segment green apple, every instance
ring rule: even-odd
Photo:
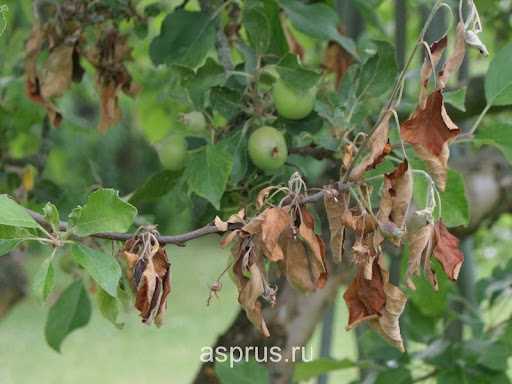
[[[196,133],[200,133],[204,132],[207,126],[206,120],[204,116],[201,112],[197,111],[193,111],[182,115],[181,119],[184,125],[192,132]]]
[[[274,171],[283,166],[287,159],[288,153],[286,142],[282,133],[274,128],[269,126],[264,126],[254,131],[249,138],[248,147],[249,156],[254,165],[260,169],[266,171]]]
[[[165,139],[158,145],[157,149],[160,160],[164,168],[174,171],[178,171],[184,168],[187,151],[187,144],[186,140],[183,136],[178,134],[174,134]]]
[[[292,89],[281,80],[277,80],[273,87],[273,98],[275,106],[279,115],[285,118],[293,120],[299,120],[304,118],[312,112],[316,101],[316,90],[312,88],[306,91],[302,92]]]

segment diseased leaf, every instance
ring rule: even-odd
[[[353,168],[350,177],[353,180],[360,180],[362,177],[365,171],[375,168],[378,164],[382,162],[387,155],[391,152],[391,147],[389,143],[389,121],[392,115],[392,112],[387,112],[383,117],[381,122],[370,137],[367,146],[369,148],[369,152],[356,167]]]
[[[512,42],[499,50],[495,56],[489,67],[485,80],[485,92],[488,105],[501,106],[512,104],[512,72],[510,69],[512,66]]]
[[[446,87],[449,77],[457,72],[462,64],[465,56],[466,43],[465,40],[465,28],[464,24],[461,20],[457,25],[456,30],[456,35],[455,44],[453,50],[451,54],[447,59],[444,65],[442,70],[439,75],[438,83],[438,88],[443,89]]]
[[[263,246],[263,250],[268,259],[273,262],[276,262],[284,259],[284,254],[279,242],[281,234],[291,226],[291,222],[288,210],[276,207],[265,210],[261,216],[261,241]]]
[[[344,36],[339,33],[338,28],[340,21],[334,9],[324,4],[319,3],[306,5],[306,4],[292,0],[279,0],[280,5],[282,6],[286,14],[292,23],[297,29],[306,34],[318,39],[335,41],[338,43],[355,58],[358,59],[356,48],[353,40]]]
[[[412,144],[418,156],[426,162],[428,169],[439,187],[440,190],[444,191],[446,187],[446,182],[449,153],[449,143],[453,141],[460,131],[447,114],[444,104],[442,91],[439,90],[432,93],[426,100],[424,106],[420,105],[417,109],[407,121],[403,123],[400,130],[402,139],[407,143]]]
[[[357,273],[353,280],[345,292],[343,296],[349,310],[349,318],[347,327],[347,331],[359,325],[363,322],[372,319],[376,319],[381,313],[386,303],[386,296],[384,290],[384,281],[377,260],[375,260],[372,270],[372,279],[366,279],[365,276],[364,268],[359,268]]]
[[[425,218],[423,215],[415,213],[415,216],[413,216],[414,224],[410,223],[407,235],[407,239],[409,246],[409,255],[407,272],[406,277],[406,285],[411,289],[415,290],[416,288],[412,278],[415,275],[419,275],[421,264],[425,265],[425,261],[430,259],[433,243],[434,225],[428,222],[428,218]],[[431,267],[426,272],[433,286],[437,288],[437,281]],[[430,267],[429,262],[427,267]]]
[[[34,277],[32,288],[35,296],[45,301],[50,293],[53,289],[55,284],[55,272],[52,263],[52,257],[48,257],[43,261]]]
[[[73,78],[73,54],[75,49],[74,45],[69,45],[64,43],[52,49],[45,64],[45,66],[41,76],[41,96],[46,99],[57,96],[60,96],[71,86]]]
[[[89,273],[94,280],[109,294],[115,298],[117,295],[117,290],[120,278],[121,278],[121,269],[117,260],[113,257],[97,250],[81,245],[73,245],[71,252],[73,259]]]
[[[435,224],[434,230],[435,238],[435,246],[433,252],[434,257],[440,261],[447,276],[452,280],[457,280],[461,268],[464,260],[464,255],[459,247],[459,239],[448,231],[442,221],[440,221]]]
[[[391,173],[384,176],[384,182],[379,209],[377,216],[381,230],[382,231],[383,227],[392,223],[396,228],[397,233],[393,235],[392,230],[387,230],[391,235],[390,240],[398,246],[401,244],[399,233],[404,227],[407,214],[413,195],[413,179],[412,172],[406,159]]]
[[[151,43],[149,52],[154,65],[165,64],[179,64],[194,68],[198,66],[204,59],[208,53],[214,46],[215,35],[214,22],[205,12],[194,12],[178,9],[168,15],[163,22],[160,33]]]
[[[27,228],[40,228],[40,226],[29,214],[26,209],[19,205],[7,195],[3,194],[0,197],[0,224],[8,226],[20,227]]]
[[[171,291],[171,266],[168,260],[166,249],[157,242],[154,232],[142,232],[141,234],[126,242],[124,247],[120,252],[125,259],[128,267],[127,275],[136,294],[135,308],[139,311],[143,323],[150,325],[154,321],[157,326],[161,326],[167,307],[167,302],[168,296]]]
[[[74,210],[70,217],[71,228],[74,233],[79,236],[87,236],[95,233],[104,232],[126,232],[132,224],[134,219],[137,214],[137,209],[119,198],[118,192],[112,189],[99,189],[89,195],[88,199],[85,205]]]
[[[67,336],[75,330],[84,326],[89,322],[91,315],[91,304],[85,289],[81,280],[77,280],[67,287],[62,293],[56,303],[51,307],[49,311],[45,328],[45,334],[47,342],[55,351],[60,352],[62,343]]]
[[[202,150],[194,155],[190,160],[183,176],[187,182],[191,192],[193,192],[209,201],[216,209],[220,209],[220,201],[224,193],[228,179],[231,173],[233,163],[232,156],[224,150],[221,146],[209,144]]]
[[[324,204],[327,217],[329,223],[330,235],[330,245],[333,258],[336,263],[341,263],[343,256],[343,251],[345,232],[345,226],[343,220],[343,216],[349,208],[349,196],[347,193],[336,196],[329,193],[325,193],[324,198]]]

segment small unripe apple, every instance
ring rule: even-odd
[[[304,118],[310,114],[313,111],[316,99],[316,90],[313,88],[302,92],[291,88],[281,80],[277,80],[273,87],[273,98],[275,106],[279,115],[285,118],[293,120],[299,120]]]
[[[181,119],[183,123],[191,132],[198,133],[204,132],[206,128],[207,124],[206,120],[204,116],[201,112],[197,111],[193,111],[182,115]]]
[[[178,171],[184,168],[187,151],[187,143],[185,138],[181,135],[175,134],[177,135],[172,135],[165,139],[159,144],[157,149],[160,160],[162,164],[166,169],[174,171]]]
[[[264,126],[254,131],[249,138],[248,149],[250,158],[254,165],[260,169],[266,171],[274,171],[283,166],[287,159],[288,153],[286,142],[282,133],[274,128],[269,126]]]

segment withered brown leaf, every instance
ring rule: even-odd
[[[127,262],[127,277],[131,282],[136,295],[135,307],[140,313],[143,322],[149,325],[154,321],[158,327],[162,324],[164,315],[167,307],[167,298],[171,290],[171,272],[166,250],[156,242],[154,237],[152,238],[145,233],[126,242],[126,243],[121,253]],[[150,246],[143,246],[150,243]]]
[[[345,233],[345,225],[343,221],[343,216],[349,208],[349,193],[343,193],[336,195],[327,191],[324,195],[324,205],[329,225],[330,233],[330,245],[334,262],[341,263],[343,255],[343,249]]]
[[[385,175],[383,188],[377,218],[379,222],[379,228],[393,222],[399,231],[404,227],[408,210],[412,199],[413,191],[413,181],[412,172],[406,159],[391,173]],[[399,236],[391,236],[390,240],[399,247],[401,241]]]
[[[447,171],[449,155],[449,145],[457,136],[460,132],[460,130],[448,115],[444,105],[443,95],[441,90],[437,90],[430,95],[427,99],[424,107],[419,106],[409,119],[403,123],[400,130],[402,139],[407,143],[412,144],[418,156],[426,162],[428,168],[439,187],[440,190],[444,191],[446,184]]]
[[[464,260],[464,255],[459,246],[459,239],[450,233],[442,221],[438,221],[434,227],[435,244],[433,252],[434,257],[439,260],[443,268],[449,279],[453,280],[457,280],[461,268]]]
[[[411,226],[407,234],[407,239],[409,246],[409,252],[408,267],[406,275],[406,285],[411,289],[415,290],[416,288],[412,278],[415,275],[419,275],[421,265],[423,265],[428,278],[434,288],[437,288],[437,281],[430,265],[430,257],[433,245],[433,241],[434,225],[426,220],[422,215],[415,214],[415,218],[418,222],[424,220],[425,222],[414,227]]]
[[[350,175],[350,180],[360,180],[362,177],[365,171],[376,167],[391,151],[391,146],[389,143],[389,121],[393,113],[388,110],[382,118],[382,120],[370,137],[367,145],[370,151],[357,166],[355,166]]]
[[[383,311],[386,301],[386,297],[384,291],[384,280],[377,260],[375,260],[372,270],[372,279],[365,279],[364,267],[360,267],[355,277],[345,292],[343,296],[349,311],[349,316],[347,330],[353,329],[364,321],[377,318]]]

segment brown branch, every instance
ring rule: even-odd
[[[226,231],[221,231],[214,225],[210,223],[202,227],[189,232],[177,235],[158,235],[158,241],[162,244],[173,244],[181,246],[186,242],[212,234],[222,234]],[[348,189],[356,183],[343,183],[339,182],[332,185],[327,186],[322,190],[316,193],[303,197],[298,201],[302,204],[309,204],[323,199],[326,189],[340,191]],[[101,232],[90,235],[91,237],[116,241],[125,241],[130,239],[135,235],[131,233]],[[44,216],[34,211],[27,209],[28,212],[32,217],[37,222],[46,229],[51,229],[49,223],[45,220]],[[67,231],[69,227],[67,222],[61,221],[59,225],[59,231]],[[229,225],[227,230],[233,230],[240,227],[240,225]],[[286,200],[284,204],[289,204]]]

